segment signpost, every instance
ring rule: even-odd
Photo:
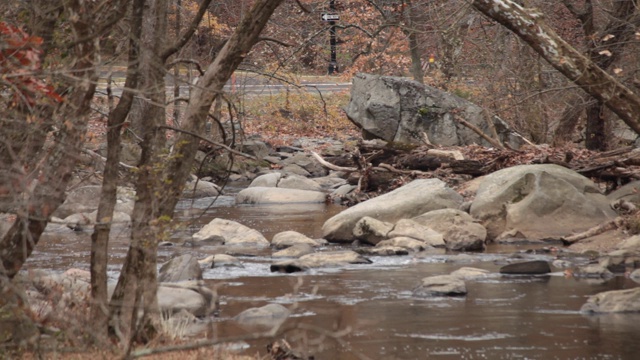
[[[340,15],[338,14],[330,14],[324,13],[326,14],[322,14],[322,20],[325,21],[339,21],[340,19]]]
[[[332,13],[328,13],[322,15],[322,21],[328,21],[330,26],[329,35],[330,33],[330,48],[331,56],[328,68],[328,74],[331,75],[338,72],[336,45],[336,30],[335,21],[340,20],[340,15],[333,13],[336,10],[335,5],[335,0],[330,0],[329,4],[329,8]]]

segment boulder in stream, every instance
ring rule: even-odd
[[[548,262],[543,260],[535,260],[533,261],[529,261],[514,263],[502,266],[499,271],[502,274],[522,275],[526,275],[547,274],[551,272],[550,266]]]
[[[303,271],[313,268],[330,267],[338,267],[350,264],[370,264],[373,262],[365,257],[351,250],[346,250],[342,251],[335,251],[321,252],[305,255],[297,259],[278,262],[272,264],[270,268],[271,272],[282,272],[289,273]]]
[[[316,247],[320,245],[319,243],[303,234],[295,231],[286,231],[275,234],[273,237],[271,243],[276,249],[283,249],[292,246],[301,244],[305,244],[309,246]]]
[[[250,187],[240,191],[236,196],[236,202],[239,204],[274,204],[297,203],[324,203],[327,197],[325,193],[318,191],[280,188],[276,187]]]
[[[278,326],[284,322],[291,313],[291,311],[285,307],[279,304],[268,304],[264,306],[252,308],[245,310],[237,315],[233,319],[237,322],[245,326],[251,326],[271,328]]]
[[[430,211],[413,218],[412,221],[434,230],[442,235],[443,241],[447,249],[457,251],[480,251],[484,250],[487,233],[486,229],[478,223],[467,213],[457,209],[448,208]]]
[[[486,227],[489,239],[494,239],[503,236],[533,239],[556,238],[583,231],[614,218],[616,214],[611,208],[609,202],[592,181],[574,171],[558,165],[545,164],[543,165],[521,165],[503,169],[486,176],[480,185],[470,209],[471,215]]]
[[[420,285],[413,290],[413,295],[421,297],[448,296],[462,296],[467,294],[466,286],[464,281],[458,277],[449,275],[437,275],[423,278]]]
[[[453,190],[447,187],[445,183],[437,179],[417,179],[397,189],[385,194],[358,204],[339,213],[326,221],[323,226],[323,237],[331,242],[344,243],[349,243],[355,240],[353,233],[354,227],[359,220],[366,216],[385,222],[394,223],[401,219],[411,218],[432,210],[444,208],[457,208],[463,201],[463,197]]]
[[[608,291],[599,293],[589,297],[586,303],[582,306],[580,311],[584,313],[617,313],[640,312],[640,286],[632,289]]]
[[[173,258],[162,265],[159,271],[158,278],[158,282],[177,282],[189,280],[202,280],[202,271],[200,265],[195,257],[190,254],[185,254]]]
[[[259,232],[246,226],[234,221],[224,219],[216,218],[203,227],[203,228],[192,236],[192,241],[196,244],[211,242],[227,245],[240,245],[269,246],[268,240]]]

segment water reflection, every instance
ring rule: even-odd
[[[622,277],[595,282],[563,277],[560,273],[549,276],[501,276],[498,272],[500,264],[511,261],[510,254],[526,247],[492,245],[485,254],[447,254],[442,251],[402,257],[372,257],[374,264],[349,266],[341,269],[319,269],[300,274],[270,273],[270,250],[241,258],[245,268],[219,268],[205,270],[204,276],[211,285],[220,285],[221,317],[204,324],[197,336],[224,337],[246,334],[247,330],[230,319],[247,308],[277,303],[287,306],[294,313],[283,326],[283,335],[295,346],[319,359],[358,359],[364,356],[371,359],[555,359],[634,359],[640,351],[640,314],[586,316],[578,312],[588,296],[605,290],[635,287],[635,283]],[[186,225],[174,238],[176,244],[216,217],[234,220],[261,231],[268,240],[279,231],[294,230],[313,238],[320,238],[323,221],[339,211],[341,207],[316,204],[265,206],[236,206],[222,196],[211,206],[211,198],[181,203],[177,210],[178,219]],[[47,233],[26,266],[62,270],[72,267],[88,268],[90,239],[88,233]],[[464,266],[478,267],[491,271],[490,277],[467,281],[468,296],[455,298],[415,298],[411,291],[423,277],[450,273]],[[112,233],[110,267],[112,276],[116,274],[127,248],[127,229]],[[188,248],[177,245],[161,249],[159,259],[163,261],[175,254],[188,252],[202,258],[212,253],[232,251],[223,247]],[[236,345],[250,354],[263,351],[270,338]],[[553,259],[550,255],[536,256],[530,258]],[[335,332],[347,332],[334,338]]]

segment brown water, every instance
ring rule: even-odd
[[[249,307],[278,303],[292,309],[293,314],[283,326],[283,336],[300,351],[306,351],[319,359],[640,359],[640,314],[586,316],[578,312],[588,296],[606,290],[630,288],[638,285],[623,277],[597,282],[563,277],[560,273],[542,277],[502,277],[496,272],[511,252],[527,248],[493,246],[489,253],[479,254],[471,259],[462,259],[452,254],[438,254],[417,258],[411,256],[393,257],[371,257],[374,263],[369,265],[354,265],[339,269],[324,269],[289,275],[270,273],[269,249],[253,257],[241,257],[245,268],[220,268],[205,270],[204,277],[213,285],[220,285],[221,315],[204,326],[208,330],[196,336],[236,336],[264,329],[242,328],[230,318]],[[176,243],[215,217],[235,220],[260,231],[269,239],[277,232],[294,229],[311,237],[320,237],[323,221],[342,209],[334,205],[234,206],[232,198],[223,198],[202,214],[209,205],[206,200],[181,203],[176,212],[186,225],[175,237]],[[63,271],[69,267],[88,268],[89,233],[47,233],[26,266]],[[468,295],[464,297],[423,299],[412,296],[411,290],[426,276],[449,273],[463,266],[481,267],[492,271],[491,277],[467,282]],[[227,250],[219,247],[191,248],[176,246],[160,249],[161,262],[178,253],[190,252],[200,257]],[[111,244],[110,276],[115,278],[126,249],[126,236],[115,236]],[[247,354],[264,353],[268,339],[235,344]],[[313,325],[319,331],[296,328],[297,324]],[[533,259],[552,259],[541,255],[529,255]],[[126,230],[116,230],[113,235],[126,235]],[[340,336],[332,337],[334,331],[341,332]]]

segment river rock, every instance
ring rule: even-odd
[[[445,242],[442,234],[428,227],[424,226],[417,222],[410,219],[400,219],[395,225],[392,230],[388,234],[388,238],[403,237],[409,237],[423,242],[425,245],[433,247],[445,247]]]
[[[90,213],[98,209],[101,193],[101,186],[97,185],[90,185],[77,188],[68,193],[63,204],[53,213],[53,216],[63,219],[75,213]],[[117,187],[117,194],[115,211],[123,212],[131,214],[135,197],[135,190],[125,187]]]
[[[607,199],[608,199],[610,203],[615,203],[621,200],[625,200],[635,204],[639,204],[640,202],[640,184],[640,180],[636,180],[628,183],[607,195]]]
[[[413,218],[412,220],[416,222],[432,229],[442,234],[445,245],[447,249],[457,251],[480,251],[484,250],[487,233],[486,229],[480,224],[479,224],[467,213],[457,209],[440,209],[431,211]]]
[[[304,177],[308,177],[312,176],[311,173],[306,170],[302,167],[296,164],[288,164],[290,165],[285,165],[281,170],[281,172],[299,175]]]
[[[301,244],[305,244],[309,246],[315,247],[319,246],[319,243],[303,234],[295,231],[285,231],[274,235],[270,244],[277,249],[283,249],[292,246]]]
[[[271,328],[280,325],[291,313],[291,311],[285,307],[279,304],[270,304],[260,307],[252,308],[245,310],[234,317],[233,319],[237,322],[243,325],[267,327]]]
[[[202,267],[209,268],[232,267],[244,267],[241,261],[235,257],[230,255],[224,254],[214,254],[216,255],[211,255],[202,260],[198,260],[198,264]]]
[[[184,281],[175,283],[161,283],[157,291],[159,309],[163,312],[171,314],[186,311],[198,317],[205,317],[210,315],[217,311],[218,305],[218,299],[216,291],[207,287],[203,281]]]
[[[490,273],[489,270],[477,268],[469,267],[463,267],[450,273],[451,276],[465,280],[469,280],[487,277]]]
[[[365,216],[356,223],[353,229],[353,234],[356,239],[363,241],[372,245],[374,245],[387,238],[387,234],[393,229],[393,224],[377,220],[377,219]]]
[[[640,269],[636,269],[629,274],[629,278],[636,282],[636,283],[640,283]]]
[[[159,271],[158,278],[158,282],[178,282],[190,280],[202,280],[202,271],[199,263],[193,255],[185,254],[173,258],[162,265]]]
[[[573,276],[577,278],[605,279],[613,278],[614,274],[601,264],[589,264],[591,265],[583,266],[578,268],[573,271]]]
[[[584,313],[617,313],[640,312],[640,287],[624,290],[618,290],[602,292],[589,297],[586,303],[582,306],[580,311]]]
[[[628,238],[627,238],[621,242],[616,246],[616,249],[621,250],[625,250],[640,251],[640,235],[635,235]]]
[[[376,137],[390,142],[403,143],[424,144],[424,133],[432,144],[451,146],[477,144],[491,146],[485,140],[472,130],[456,121],[456,117],[462,118],[483,130],[486,133],[490,133],[482,108],[468,101],[447,92],[405,78],[365,74],[357,74],[353,79],[350,102],[345,110],[348,118],[363,130],[365,137]],[[511,147],[518,148],[521,143],[520,139],[509,130],[509,126],[495,115],[491,120],[494,124],[502,141],[508,143]]]
[[[313,268],[330,267],[338,267],[350,264],[370,264],[372,261],[353,251],[349,250],[343,251],[332,251],[308,254],[303,256],[298,259],[279,262],[272,264],[270,268],[272,272],[283,272],[287,273],[303,271]]]
[[[444,296],[459,296],[466,295],[467,291],[464,281],[457,277],[449,275],[438,275],[423,278],[420,285],[413,290],[413,295],[423,297]]]
[[[216,218],[206,225],[199,231],[192,236],[192,240],[196,243],[200,243],[213,240],[217,242],[222,239],[224,245],[246,245],[269,246],[269,243],[265,237],[259,232],[234,221],[224,219]]]
[[[258,176],[252,181],[248,187],[277,187],[278,182],[283,174],[279,172],[273,172],[271,173],[263,174]]]
[[[471,215],[480,221],[486,228],[490,239],[498,238],[503,234],[516,234],[519,238],[532,239],[555,238],[583,231],[614,218],[616,214],[611,208],[606,198],[592,181],[576,172],[557,165],[547,164],[543,165],[521,165],[503,169],[486,176],[479,188],[470,210]]]
[[[622,274],[637,268],[640,268],[640,251],[636,249],[632,250],[623,249],[621,250],[615,250],[610,252],[604,256],[601,256],[598,260],[599,264],[613,273],[618,273]]]
[[[319,177],[326,176],[328,173],[327,169],[322,166],[318,161],[309,154],[301,152],[299,152],[284,160],[283,161],[284,166],[283,171],[288,168],[288,165],[296,165],[302,168],[308,172],[311,177]],[[298,175],[306,176],[302,174],[298,174]]]
[[[429,211],[442,208],[457,208],[463,201],[462,196],[446,186],[444,182],[437,179],[417,179],[397,189],[385,194],[358,204],[334,216],[326,221],[323,226],[323,237],[331,242],[349,243],[356,239],[353,233],[354,226],[363,217],[368,216],[386,222],[394,223],[401,219],[411,218]]]
[[[220,187],[213,183],[208,181],[198,180],[190,181],[185,184],[182,195],[183,198],[193,198],[214,197],[220,195],[221,191]]]
[[[313,253],[314,251],[313,247],[307,244],[298,244],[291,246],[284,249],[276,252],[272,254],[272,258],[298,258],[305,255]]]
[[[414,252],[419,252],[430,246],[421,241],[413,238],[400,236],[396,237],[390,239],[379,242],[375,247],[386,247],[384,246],[400,247],[408,250]]]
[[[547,261],[539,260],[533,260],[535,261],[530,261],[515,263],[510,264],[502,266],[499,271],[502,274],[521,274],[525,275],[546,274],[550,273],[551,271],[549,263]]]
[[[391,246],[376,246],[374,247],[366,248],[362,248],[355,250],[359,253],[363,255],[374,256],[401,256],[409,254],[409,250],[405,248],[401,247]]]
[[[326,200],[326,194],[322,192],[305,190],[280,188],[260,187],[250,187],[239,192],[236,197],[236,203],[241,204],[272,204],[295,203],[324,203]]]
[[[63,219],[62,222],[70,229],[77,231],[86,231],[93,230],[93,226],[95,225],[97,216],[97,210],[89,213],[81,213],[73,214]],[[114,211],[111,221],[112,227],[127,226],[131,223],[131,218],[129,214],[118,211]]]
[[[294,189],[314,191],[323,192],[322,186],[313,180],[299,175],[291,174],[283,174],[278,183],[277,182],[277,187],[281,188]]]

